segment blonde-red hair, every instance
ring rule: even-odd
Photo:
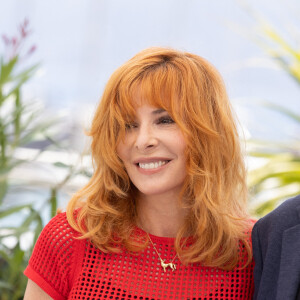
[[[119,251],[121,245],[130,251],[139,251],[147,245],[147,241],[141,244],[131,237],[135,229],[137,217],[135,201],[136,191],[127,174],[116,152],[116,148],[120,139],[124,136],[126,123],[134,118],[133,98],[138,89],[143,99],[153,106],[165,109],[179,126],[183,133],[187,143],[186,152],[187,174],[182,193],[182,205],[189,208],[190,213],[176,237],[175,247],[181,260],[186,263],[199,262],[209,266],[231,269],[239,265],[241,246],[245,249],[249,262],[251,258],[249,235],[249,223],[246,209],[247,203],[246,173],[235,121],[222,78],[214,67],[204,59],[196,55],[171,49],[161,48],[149,48],[139,53],[115,71],[109,80],[95,114],[89,134],[92,138],[91,150],[95,168],[94,173],[88,184],[73,196],[68,206],[67,213],[69,224],[102,251],[109,252]],[[184,242],[187,235],[192,237],[193,243],[187,247]]]

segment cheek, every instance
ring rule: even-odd
[[[131,163],[131,157],[132,157],[131,153],[131,149],[126,142],[120,142],[117,147],[116,150],[117,154],[121,160],[123,164],[123,165],[128,172],[128,167],[130,167]]]
[[[120,139],[117,145],[116,150],[116,151],[118,155],[122,160],[126,158],[129,154],[131,148],[132,143],[132,139],[133,139],[131,135],[126,134],[125,137],[121,138]]]
[[[122,161],[124,162],[126,155],[126,150],[125,150],[126,148],[123,142],[121,142],[117,145],[116,150],[117,154]]]
[[[176,148],[179,155],[183,156],[182,158],[186,157],[185,156],[186,148],[186,142],[182,134],[178,134],[177,137],[174,138],[174,141],[176,141],[176,144],[173,146]]]

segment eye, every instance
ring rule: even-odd
[[[127,123],[125,124],[125,128],[126,130],[130,130],[136,128],[137,128],[137,124],[133,122],[131,123]]]
[[[169,116],[164,116],[160,117],[157,121],[158,124],[171,124],[175,123],[173,119]]]

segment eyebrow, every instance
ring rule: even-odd
[[[151,113],[154,115],[160,114],[164,112],[166,112],[166,110],[162,109],[158,109],[156,110],[155,110]]]

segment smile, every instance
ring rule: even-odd
[[[138,163],[138,166],[142,169],[155,169],[160,167],[168,163],[169,161],[167,160],[165,161],[161,161],[146,163]]]

